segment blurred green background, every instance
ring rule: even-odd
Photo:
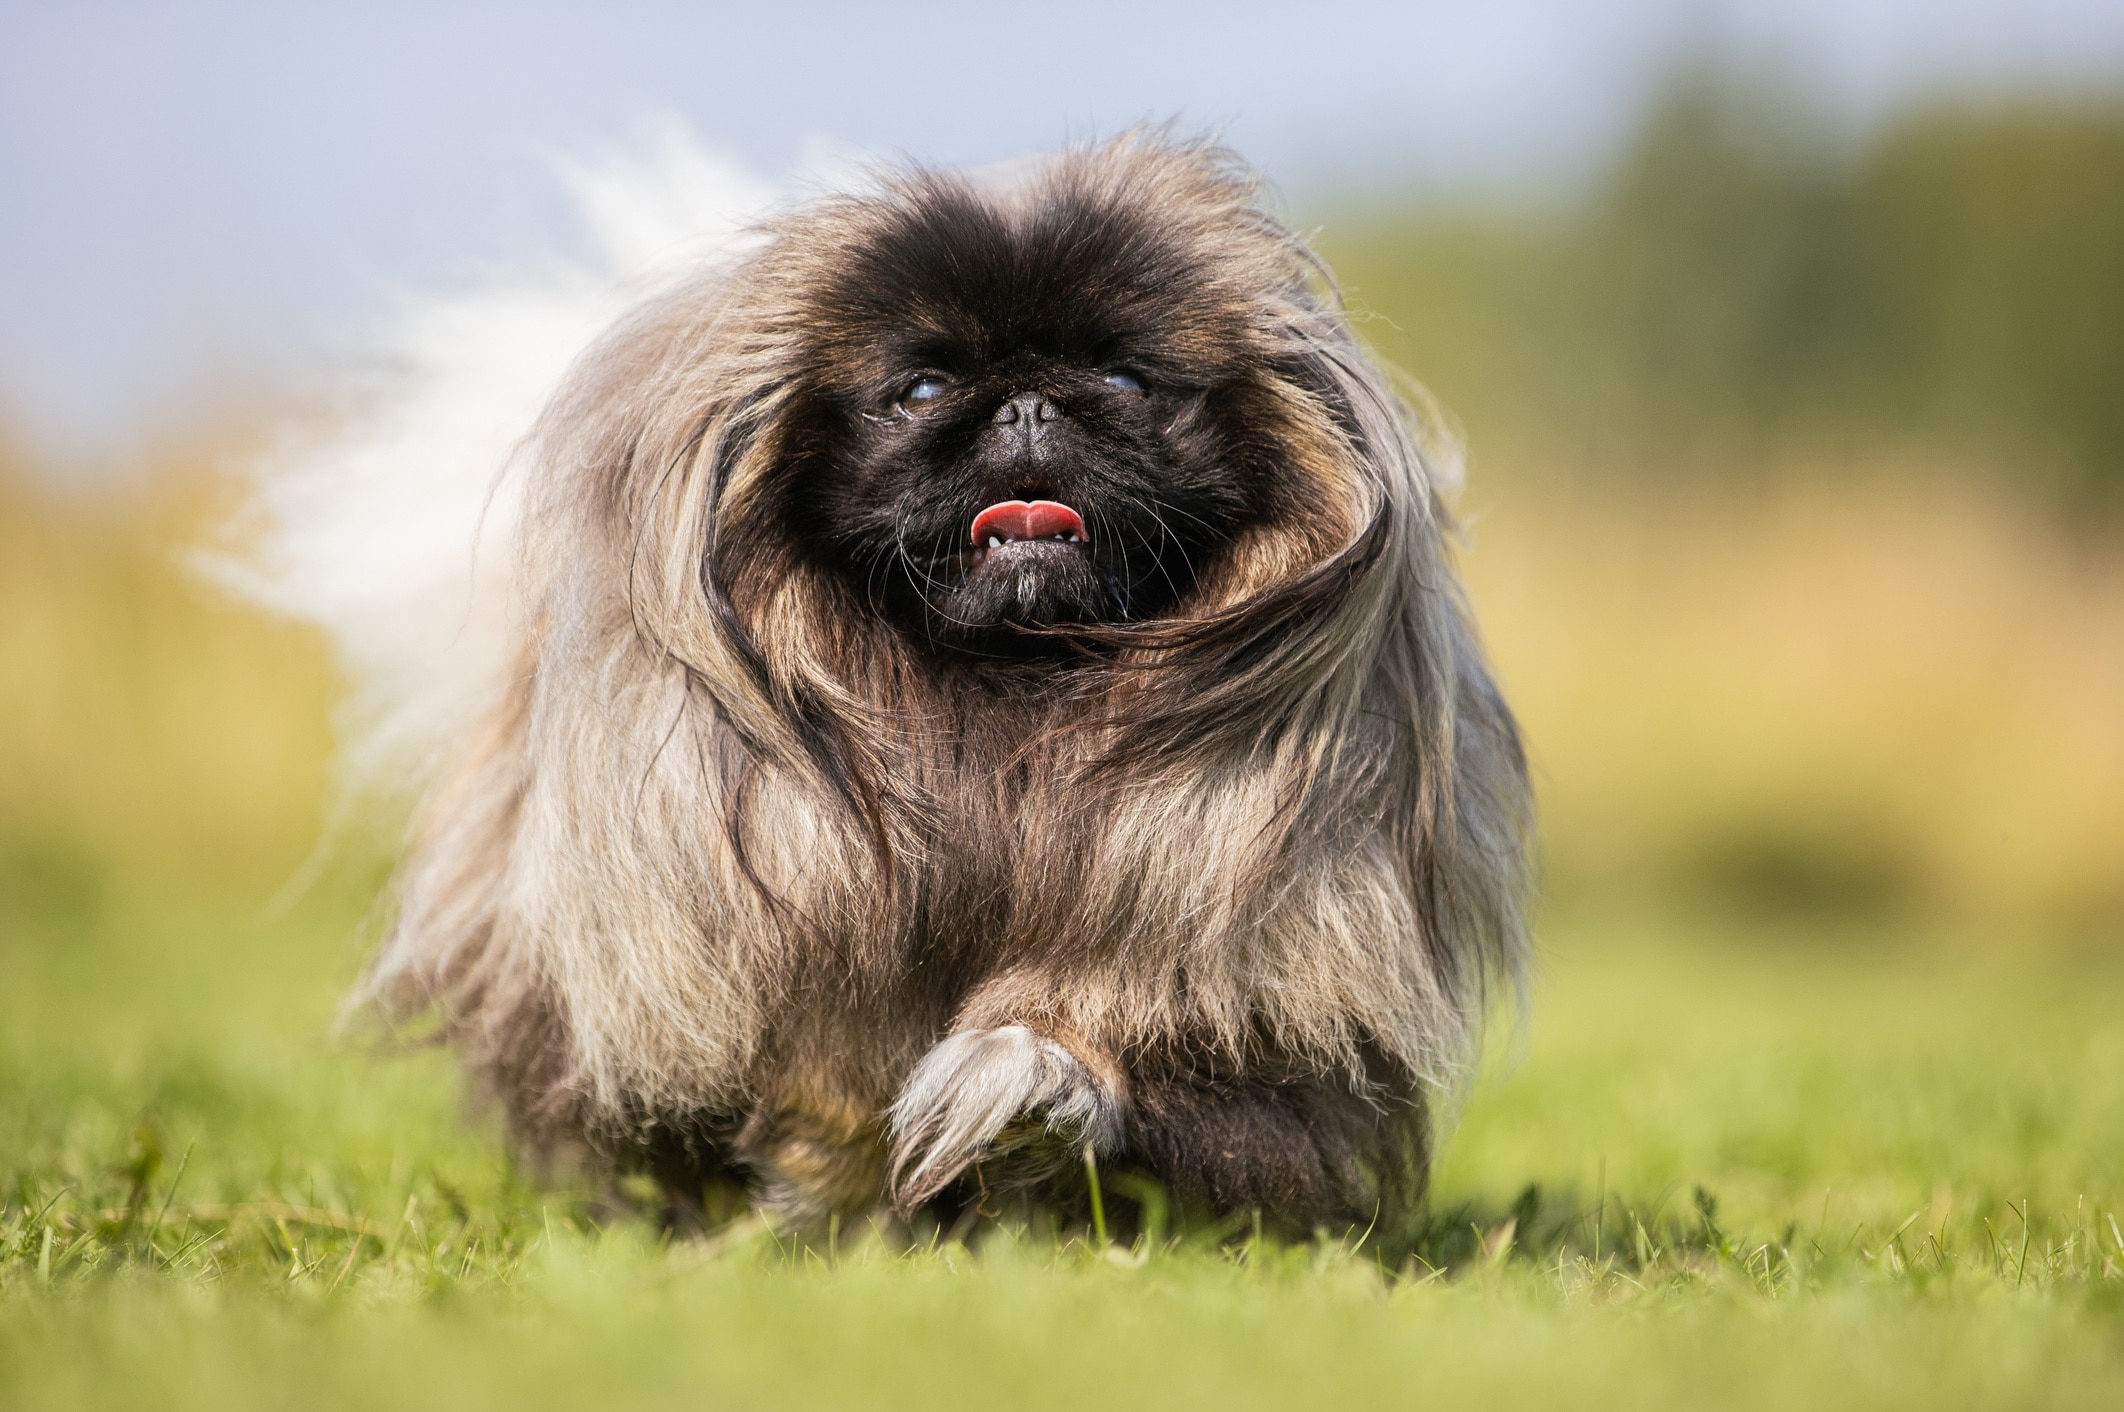
[[[2124,520],[2124,103],[2100,97],[1949,100],[1916,107],[1862,140],[1811,128],[1797,93],[1706,68],[1673,81],[1624,154],[1584,190],[1541,210],[1376,210],[1327,222],[1322,238],[1373,341],[1459,415],[1473,453],[1468,573],[1544,769],[1550,893],[1562,905],[1594,886],[1760,908],[1948,914],[2115,939],[2124,905],[2124,749],[2118,543]]]
[[[984,1253],[789,1252],[756,1239],[672,1249],[613,1192],[512,1169],[436,1054],[381,1058],[331,1026],[373,924],[394,821],[333,816],[333,668],[313,635],[229,601],[186,566],[233,507],[231,474],[263,428],[243,419],[159,451],[139,476],[60,490],[17,450],[0,470],[0,1385],[29,1404],[355,1405],[607,1399],[1063,1405],[1124,1385],[1181,1405],[1268,1405],[1334,1396],[1738,1405],[1830,1396],[1880,1405],[2104,1405],[2124,1380],[2124,362],[2124,98],[2011,93],[1920,102],[1860,136],[1812,123],[1793,92],[1743,72],[1692,66],[1671,80],[1623,151],[1572,187],[1515,200],[1379,200],[1318,211],[1319,240],[1371,342],[1439,395],[1471,448],[1463,562],[1481,623],[1534,750],[1544,837],[1542,979],[1452,1123],[1432,1231],[1414,1264],[1386,1271],[1339,1251],[1003,1245]]]

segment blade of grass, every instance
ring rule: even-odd
[[[1088,1182],[1095,1237],[1100,1247],[1104,1248],[1109,1244],[1108,1235],[1096,1155],[1092,1144],[1088,1142],[1083,1147],[1083,1159]]]

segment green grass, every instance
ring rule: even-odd
[[[491,1124],[465,1113],[445,1054],[386,1055],[332,1033],[381,863],[350,867],[280,913],[265,902],[310,847],[329,770],[331,674],[316,640],[223,603],[175,567],[175,546],[197,541],[197,485],[98,509],[45,504],[0,476],[0,1412],[18,1407],[996,1405],[1952,1406],[2115,1405],[2124,1377],[2124,916],[2118,886],[2124,559],[2012,518],[2003,504],[1824,476],[1787,501],[1511,500],[1476,525],[1474,595],[1536,752],[1553,895],[1540,982],[1520,1036],[1501,1040],[1447,1139],[1421,1259],[1387,1269],[1334,1243],[1286,1248],[1188,1238],[1118,1250],[1038,1237],[896,1254],[850,1230],[826,1249],[793,1250],[757,1233],[666,1246],[622,1194],[513,1172]],[[1879,855],[1889,886],[1849,886],[1854,864]]]
[[[1336,1243],[1289,1247],[1181,1236],[1122,1249],[1036,1235],[897,1253],[858,1232],[800,1251],[753,1232],[672,1244],[610,1194],[512,1171],[490,1127],[464,1115],[443,1055],[384,1056],[330,1034],[337,993],[358,960],[356,909],[319,899],[279,917],[155,892],[84,895],[47,880],[12,889],[0,977],[0,1406],[922,1405],[1084,1406],[1107,1400],[1215,1408],[1370,1403],[1708,1405],[2110,1405],[2124,1373],[2124,972],[2112,961],[1913,925],[1580,917],[1551,920],[1541,984],[1520,1037],[1501,1046],[1456,1120],[1437,1178],[1435,1225],[1417,1258],[1391,1270]]]

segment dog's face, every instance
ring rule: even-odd
[[[903,203],[836,261],[815,295],[787,496],[789,531],[815,562],[848,578],[861,600],[919,638],[986,652],[1037,651],[1052,640],[1024,628],[1137,621],[1174,607],[1241,526],[1272,512],[1276,462],[1264,388],[1248,363],[1246,318],[1181,232],[1166,228],[1155,204],[1064,189],[1003,209],[963,186],[939,183]]]

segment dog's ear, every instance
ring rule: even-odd
[[[1398,766],[1375,760],[1346,762],[1342,769],[1387,768],[1399,777],[1403,799],[1390,813],[1389,830],[1423,919],[1421,943],[1471,1037],[1494,983],[1519,991],[1527,947],[1524,907],[1531,888],[1532,794],[1518,728],[1488,669],[1451,558],[1451,521],[1445,498],[1458,476],[1458,438],[1420,385],[1403,384],[1359,347],[1339,307],[1297,303],[1282,323],[1287,375],[1321,411],[1333,430],[1313,433],[1318,479],[1338,477],[1346,503],[1365,506],[1363,527],[1315,576],[1347,581],[1340,604],[1322,629],[1325,641],[1342,641],[1366,668],[1354,712],[1395,724],[1393,749],[1407,753]],[[1334,740],[1377,742],[1378,732],[1357,729],[1354,715]]]
[[[537,619],[557,629],[572,615],[624,612],[638,640],[705,689],[741,735],[766,743],[779,736],[763,653],[731,600],[730,584],[741,579],[772,581],[772,566],[726,563],[773,541],[746,528],[777,450],[773,429],[790,371],[771,360],[735,356],[730,350],[763,315],[742,265],[713,271],[647,301],[582,355],[563,391],[547,408],[531,438],[533,476],[521,556]]]
[[[922,813],[899,795],[914,787],[895,770],[885,722],[850,687],[868,665],[851,654],[892,651],[889,634],[850,631],[864,620],[837,581],[800,559],[783,523],[792,421],[799,413],[803,373],[794,341],[771,336],[798,316],[776,301],[791,299],[792,282],[758,266],[783,254],[772,244],[754,260],[653,301],[591,351],[541,429],[538,468],[544,479],[525,561],[545,581],[548,625],[605,621],[623,610],[634,634],[678,683],[678,708],[617,700],[602,703],[610,713],[654,709],[665,717],[648,735],[669,740],[688,713],[713,720],[725,807],[720,819],[731,855],[763,895],[772,892],[748,864],[754,853],[746,773],[760,769],[802,777],[823,797],[835,798],[877,864],[878,891],[889,891],[896,844],[887,817]]]

